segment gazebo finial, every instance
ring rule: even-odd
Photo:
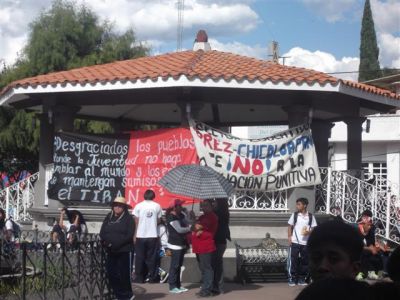
[[[206,51],[212,50],[211,49],[211,47],[208,41],[208,36],[205,30],[199,30],[197,34],[194,42],[193,51],[201,50]]]

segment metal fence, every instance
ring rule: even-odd
[[[400,209],[392,196],[390,189],[383,189],[340,171],[335,171],[330,168],[320,168],[321,171],[322,183],[316,187],[316,211],[319,212],[334,215],[341,215],[345,221],[353,223],[357,221],[363,211],[367,209],[371,210],[376,227],[376,234],[385,239],[400,244]]]
[[[32,237],[32,240],[28,239],[12,242],[8,242],[3,239],[0,240],[0,299],[27,299],[31,300],[59,299],[65,300],[80,299],[111,299],[105,269],[106,254],[96,236],[91,236],[87,242],[78,242],[71,247],[66,244],[50,243],[39,241],[48,237],[47,233],[32,232],[25,232],[25,237]]]

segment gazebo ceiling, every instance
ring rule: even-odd
[[[42,111],[45,106],[61,104],[80,107],[78,114],[94,118],[119,119],[141,122],[170,123],[179,123],[181,119],[180,106],[185,103],[195,103],[199,108],[198,118],[204,121],[226,125],[281,123],[287,122],[287,114],[283,111],[284,106],[299,104],[311,106],[314,110],[314,118],[332,120],[339,119],[345,116],[364,115],[387,111],[399,106],[400,97],[390,91],[359,83],[341,80],[326,74],[312,70],[287,66],[223,52],[198,50],[179,52],[135,59],[47,74],[15,81],[6,87],[0,94],[0,104]]]

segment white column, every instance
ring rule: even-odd
[[[388,181],[392,183],[391,190],[392,194],[397,195],[395,196],[399,197],[400,172],[400,144],[398,143],[392,143],[387,146],[386,163],[387,161],[387,177]]]

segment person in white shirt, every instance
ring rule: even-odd
[[[308,275],[308,265],[307,242],[312,229],[317,226],[315,218],[312,214],[307,211],[308,200],[305,198],[300,198],[296,200],[296,212],[292,214],[288,222],[288,238],[290,249],[289,248],[288,269],[288,282],[289,286],[293,286],[297,284],[302,285],[306,285],[306,279]]]
[[[145,281],[147,275],[148,282],[153,283],[159,282],[158,276],[157,259],[159,252],[159,244],[157,227],[161,220],[162,212],[161,206],[157,203],[153,201],[155,197],[155,193],[151,190],[146,190],[144,197],[145,200],[136,205],[133,212],[135,219],[136,226],[135,239],[135,249],[136,253],[135,264],[135,276],[136,274],[135,282],[142,283]]]

